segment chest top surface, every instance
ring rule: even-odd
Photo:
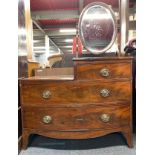
[[[83,79],[84,76],[86,80],[90,78],[95,77],[95,79],[103,79],[105,78],[104,74],[102,77],[101,73],[102,74],[101,72],[105,72],[105,70],[108,70],[109,71],[108,75],[109,74],[106,78],[106,79],[111,78],[127,78],[131,77],[132,68],[131,70],[132,65],[132,61],[133,57],[126,56],[122,57],[114,56],[112,57],[87,57],[77,58],[73,58],[74,66],[75,67],[63,68],[51,68],[50,73],[50,75],[48,75],[40,76],[42,75],[21,79],[22,83],[24,83],[27,81],[35,82],[36,81],[42,81],[46,82],[53,81],[71,81],[79,79]]]

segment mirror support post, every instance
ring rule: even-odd
[[[120,14],[120,33],[121,37],[119,38],[121,39],[120,44],[120,55],[124,55],[125,54],[124,49],[125,46],[127,41],[128,41],[128,36],[129,20],[129,0],[119,0]]]
[[[82,12],[84,4],[84,0],[79,0],[79,14]]]

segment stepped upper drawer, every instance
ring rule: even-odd
[[[82,80],[85,79],[91,80],[94,79],[101,79],[105,80],[112,79],[128,79],[132,77],[132,64],[129,60],[129,62],[118,62],[114,63],[105,61],[106,62],[102,61],[94,62],[93,61],[88,63],[82,62],[77,62],[75,71],[76,75],[76,79]]]

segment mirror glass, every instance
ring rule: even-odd
[[[116,38],[116,31],[117,31],[116,27],[116,23],[115,16],[112,10],[107,4],[98,2],[99,3],[92,3],[86,6],[83,10],[80,16],[79,25],[78,24],[79,34],[80,38],[83,44],[87,50],[94,54],[100,54],[107,51],[113,44]]]

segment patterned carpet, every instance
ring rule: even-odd
[[[20,155],[136,155],[136,150],[135,135],[134,138],[134,148],[128,148],[123,137],[121,135],[117,134],[111,134],[106,136],[92,139],[86,140],[60,140],[47,138],[40,136],[36,136],[30,137],[30,141],[29,146],[27,150],[22,150],[20,153]]]

